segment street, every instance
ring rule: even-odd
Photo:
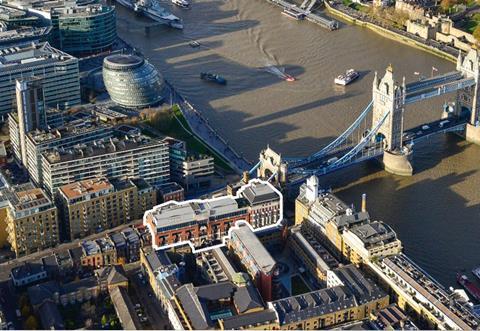
[[[126,271],[130,283],[134,291],[131,291],[135,294],[130,296],[134,305],[138,303],[141,305],[148,319],[151,329],[157,330],[168,329],[170,328],[168,318],[162,311],[158,302],[151,289],[149,284],[146,281],[144,276],[142,281],[137,274],[142,271],[139,267]]]

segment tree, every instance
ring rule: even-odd
[[[449,12],[450,8],[454,5],[456,4],[456,0],[441,0],[440,6],[444,12]]]
[[[38,323],[36,317],[32,315],[30,315],[25,322],[25,328],[29,330],[34,330],[38,328]]]
[[[477,42],[477,44],[480,44],[480,25],[478,25],[473,32],[473,35]]]
[[[104,326],[107,324],[108,320],[106,315],[104,315],[106,314],[102,315],[101,322],[102,327],[106,327]]]

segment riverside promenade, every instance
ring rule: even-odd
[[[200,112],[180,94],[175,89],[168,81],[165,81],[167,90],[167,95],[170,95],[171,104],[178,104],[183,115],[194,134],[212,149],[223,157],[232,167],[238,174],[248,170],[252,167],[251,163],[241,155],[235,151],[228,141],[221,136],[217,130],[210,125],[208,119],[204,118]]]
[[[425,40],[415,35],[404,30],[383,24],[382,22],[366,14],[353,9],[338,1],[334,0],[335,1],[324,1],[326,11],[335,16],[343,19],[353,24],[368,28],[385,37],[423,50],[453,62],[457,60],[459,50],[455,48],[433,40]]]

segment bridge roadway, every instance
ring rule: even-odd
[[[314,175],[321,176],[339,170],[348,166],[381,156],[383,153],[383,148],[377,143],[366,145],[359,156],[354,158],[349,162],[334,166],[334,163],[353,148],[354,144],[344,149],[325,155],[311,163],[295,168],[289,170],[289,182],[293,185],[304,181],[307,176]],[[468,117],[449,117],[451,118],[437,120],[429,123],[420,125],[416,127],[404,131],[404,142],[414,144],[440,133],[458,131],[463,130],[468,122]]]

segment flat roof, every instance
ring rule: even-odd
[[[238,227],[232,228],[231,233],[236,235],[243,244],[248,251],[248,252],[258,266],[266,273],[272,272],[276,264],[275,260],[272,257],[249,226],[245,225],[242,225]]]
[[[50,45],[47,41],[42,43],[31,43],[18,45],[16,46],[0,48],[0,75],[3,71],[8,72],[12,70],[17,70],[17,65],[24,65],[27,67],[32,67],[36,65],[41,61],[66,61],[73,60],[77,61],[78,60],[74,57],[50,46]]]
[[[52,149],[47,151],[42,154],[45,159],[51,164],[71,161],[85,158],[131,150],[148,146],[167,146],[165,142],[142,135],[132,134],[134,135],[118,135],[115,137],[107,137],[96,141],[79,144],[70,148],[64,149]]]
[[[394,231],[391,227],[382,222],[375,221],[367,224],[356,226],[350,229],[365,245],[374,245],[378,243],[385,243],[393,241],[397,239],[396,233]]]
[[[59,189],[64,196],[68,199],[76,199],[88,195],[105,191],[112,192],[114,187],[106,178],[95,178],[72,183],[61,186]]]
[[[201,220],[207,219],[211,216],[217,216],[233,212],[239,209],[237,201],[232,197],[224,197],[213,200],[206,200],[203,202],[196,202],[188,201],[180,203],[170,202],[157,206],[153,211],[149,211],[157,228],[162,228],[168,226],[172,226],[184,224]]]
[[[48,208],[54,208],[54,204],[52,202],[49,198],[41,188],[35,187],[30,183],[18,186],[13,188],[11,194],[8,195],[8,199],[12,207],[16,213],[29,210],[41,208],[41,207]]]
[[[268,185],[265,183],[253,182],[247,186],[241,194],[244,197],[253,205],[259,204],[278,199],[279,197],[277,193]]]

